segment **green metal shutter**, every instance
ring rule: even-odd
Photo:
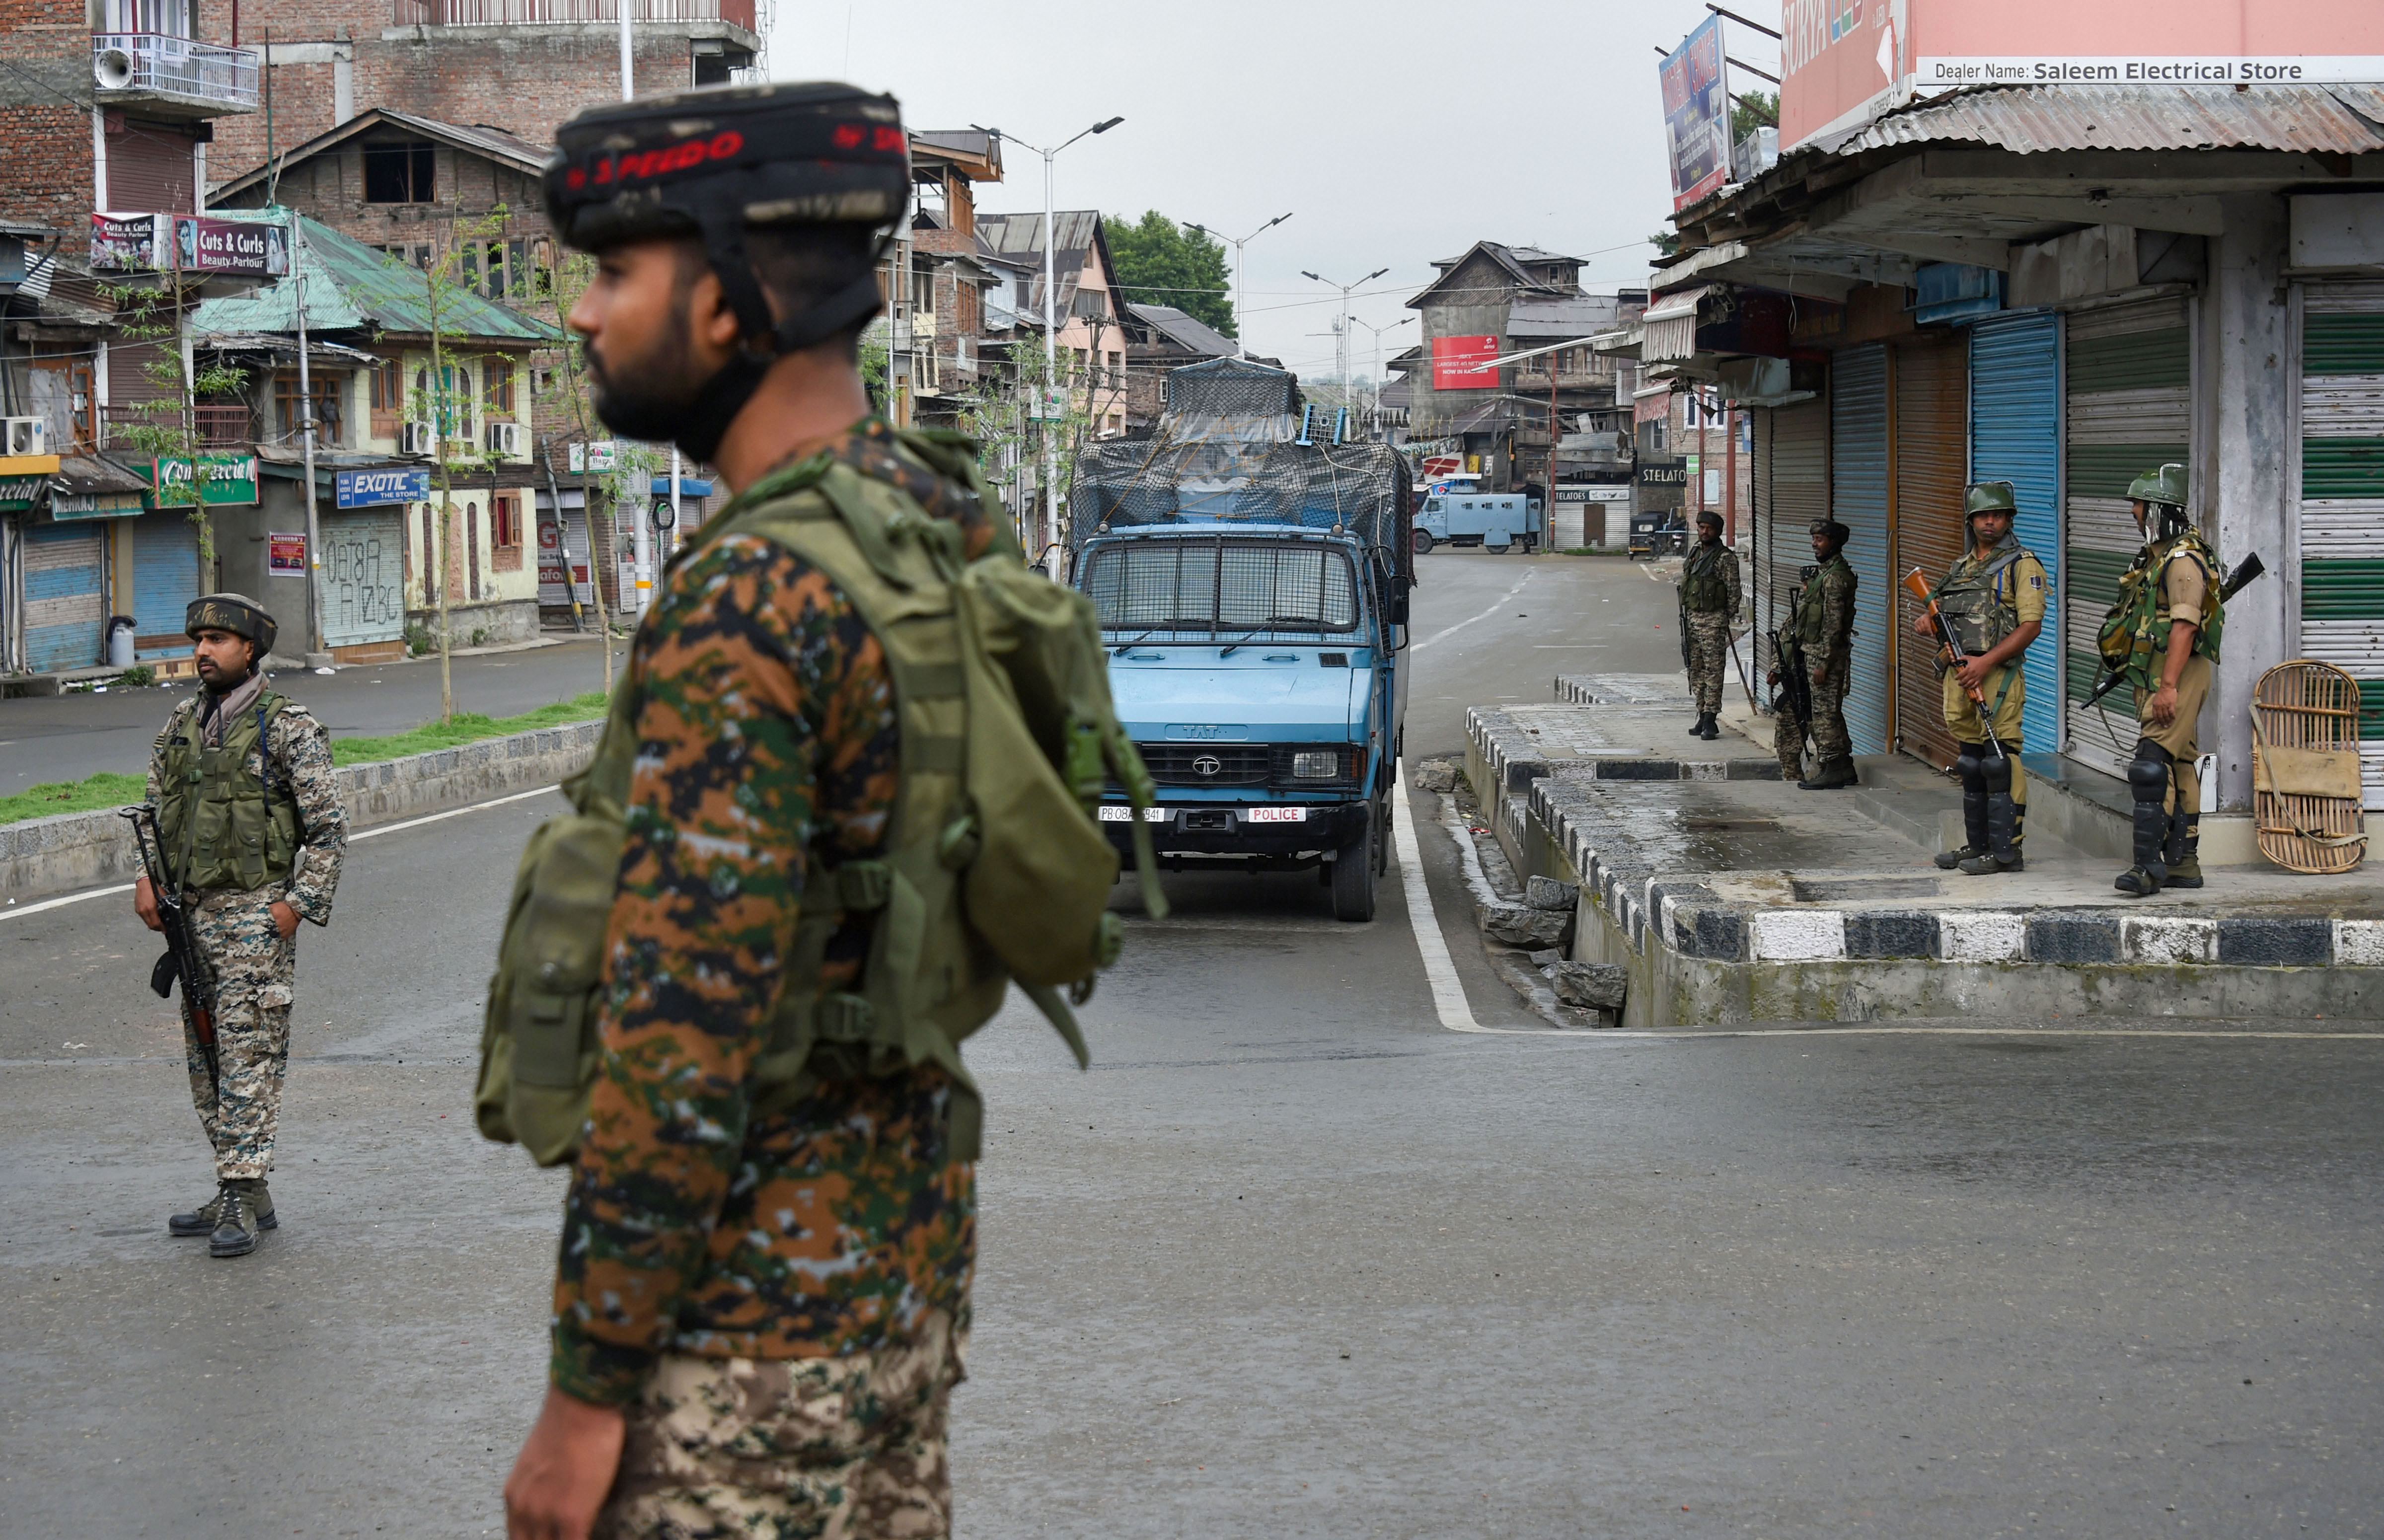
[[[2311,284],[2304,292],[2300,443],[2302,465],[2300,530],[2301,651],[2306,656],[2335,664],[2359,679],[2363,703],[2361,739],[2366,807],[2384,808],[2384,283]]]
[[[2061,584],[2067,705],[2064,751],[2087,766],[2122,776],[2138,736],[2132,701],[2125,689],[2114,691],[2092,713],[2078,708],[2103,675],[2095,640],[2118,590],[2118,580],[2142,543],[2124,494],[2130,480],[2146,469],[2171,461],[2192,466],[2192,346],[2184,299],[2167,299],[2072,314],[2067,317],[2064,355],[2066,460]]]

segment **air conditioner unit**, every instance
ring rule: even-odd
[[[407,454],[435,456],[437,453],[437,444],[433,423],[427,421],[409,421],[402,428],[400,452]]]
[[[97,87],[104,90],[122,90],[130,88],[134,79],[135,66],[131,56],[125,49],[112,47],[100,50],[94,55],[93,65],[94,81]]]
[[[35,456],[47,454],[47,422],[43,417],[25,416],[0,418],[0,434],[5,434],[6,453],[10,456]]]
[[[486,425],[485,435],[486,447],[490,453],[508,457],[516,457],[521,453],[522,429],[518,423],[505,422],[490,422]]]

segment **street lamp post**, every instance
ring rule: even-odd
[[[1043,422],[1043,494],[1046,539],[1056,539],[1058,531],[1056,506],[1056,447],[1048,412],[1050,386],[1056,375],[1056,327],[1055,305],[1053,163],[1057,155],[1085,137],[1104,133],[1124,120],[1121,115],[1101,121],[1048,150],[979,124],[971,126],[1000,139],[1017,143],[1042,157],[1045,170],[1045,206],[1043,226],[1045,352],[1046,355],[1045,401],[1040,412]]]
[[[1263,224],[1248,235],[1238,239],[1228,237],[1198,223],[1185,222],[1185,228],[1200,235],[1225,241],[1235,248],[1235,288],[1233,311],[1238,358],[1247,358],[1247,344],[1242,333],[1242,317],[1245,263],[1242,250],[1248,242],[1292,217],[1289,211]]]
[[[1339,290],[1342,297],[1339,341],[1337,346],[1340,383],[1345,402],[1348,392],[1348,329],[1350,319],[1348,301],[1351,291],[1388,272],[1387,267],[1374,271],[1348,284],[1338,284],[1312,271],[1302,270],[1302,276]]]
[[[1374,341],[1376,368],[1373,376],[1374,426],[1378,434],[1382,431],[1380,398],[1382,390],[1384,368],[1382,343],[1384,332],[1417,321],[1419,317],[1409,316],[1385,327],[1378,327],[1352,315],[1349,318],[1353,324],[1366,326]]]

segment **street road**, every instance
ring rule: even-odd
[[[1412,798],[1437,914],[1488,1035],[1440,1028],[1397,880],[1372,925],[1335,925],[1312,878],[1170,877],[1181,918],[1144,924],[1086,1013],[1098,1062],[1081,1075],[1032,1012],[1010,1012],[971,1045],[989,1104],[973,1376],[955,1400],[960,1533],[970,1539],[1295,1536],[2358,1536],[2384,1529],[2378,1297],[2384,1044],[2370,1023],[2254,1023],[2242,1036],[2103,1019],[1668,1037],[1546,1032],[1480,969],[1434,798]],[[559,801],[540,796],[359,841],[329,929],[303,938],[296,1049],[275,1192],[284,1223],[250,1260],[217,1262],[162,1225],[209,1186],[168,1012],[142,987],[155,949],[119,897],[0,918],[0,1154],[8,1161],[0,1270],[0,1532],[31,1536],[473,1535],[500,1533],[498,1489],[538,1400],[560,1178],[477,1137],[468,1116],[480,986],[520,840]],[[1409,758],[1458,751],[1465,703],[1543,698],[1557,671],[1664,669],[1676,660],[1670,588],[1622,562],[1444,554],[1422,561]]]
[[[197,686],[184,683],[42,698],[0,700],[0,796],[37,784],[77,780],[97,772],[143,773],[156,733],[175,702]],[[343,668],[328,677],[293,669],[272,674],[273,688],[314,711],[335,737],[399,733],[440,717],[440,662],[432,657]],[[591,636],[519,651],[474,652],[451,659],[457,709],[503,718],[602,688],[602,641]],[[615,642],[616,667],[627,642]]]

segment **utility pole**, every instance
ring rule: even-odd
[[[1341,294],[1341,312],[1339,323],[1339,341],[1336,350],[1341,389],[1345,402],[1348,399],[1349,385],[1347,361],[1347,342],[1349,321],[1349,294],[1352,290],[1387,273],[1388,267],[1378,269],[1349,284],[1337,284],[1315,272],[1303,269],[1302,276],[1337,289]]]
[[[1385,331],[1417,321],[1420,317],[1411,315],[1386,327],[1378,327],[1359,317],[1351,317],[1354,324],[1367,326],[1374,341],[1376,368],[1374,372],[1372,392],[1374,427],[1378,437],[1387,441],[1387,434],[1382,419],[1381,397],[1384,374],[1384,363],[1383,350],[1383,336]]]
[[[306,597],[308,611],[308,667],[329,668],[331,660],[325,646],[321,583],[322,566],[317,489],[316,480],[317,421],[311,390],[305,280],[302,267],[303,217],[292,212],[288,247],[291,276],[295,285],[299,392],[305,493]]]
[[[1121,115],[1098,123],[1047,151],[1022,140],[1013,141],[1041,156],[1044,162],[1045,205],[1043,228],[1045,362],[1044,400],[1037,409],[1041,421],[1043,500],[1045,515],[1044,542],[1056,540],[1060,534],[1056,507],[1056,442],[1048,410],[1057,372],[1055,297],[1053,162],[1058,154],[1087,136],[1101,134],[1124,121]],[[1000,139],[1011,138],[999,130],[974,124],[970,126]]]
[[[649,606],[653,587],[652,535],[649,488],[629,502],[633,534],[635,595],[631,614],[640,617]],[[619,13],[619,38],[621,98],[626,102],[634,96],[634,37],[632,24],[633,0],[615,0]],[[675,503],[680,454],[674,444],[670,462]],[[614,525],[617,530],[620,500],[616,494]],[[592,546],[593,520],[590,524]]]
[[[1237,239],[1223,236],[1201,224],[1186,222],[1184,228],[1205,237],[1223,240],[1235,247],[1235,283],[1233,311],[1235,329],[1236,358],[1247,358],[1248,353],[1242,322],[1245,265],[1243,248],[1248,242],[1292,217],[1292,213],[1287,212],[1270,220],[1246,236]]]

